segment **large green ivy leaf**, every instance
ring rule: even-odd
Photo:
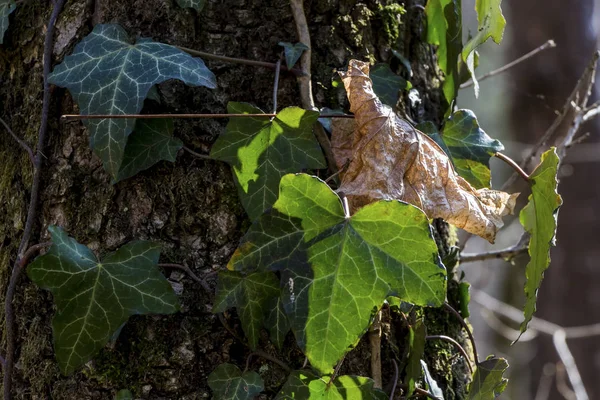
[[[133,45],[124,29],[117,25],[99,25],[75,47],[74,52],[55,68],[48,81],[56,85],[68,88],[78,105],[82,114],[132,114],[139,113],[143,106],[143,102],[152,86],[170,79],[178,79],[189,85],[216,88],[215,77],[201,59],[193,57],[172,46],[141,38]],[[135,123],[134,119],[85,120],[90,133],[90,143],[95,152],[103,161],[105,169],[116,179],[120,169],[128,136],[132,131]]]
[[[198,12],[202,11],[206,3],[206,0],[177,0],[177,3],[180,7],[185,8],[192,8],[196,10]]]
[[[92,251],[71,238],[59,227],[49,226],[53,243],[48,252],[36,258],[27,270],[29,278],[39,286],[52,292],[57,310],[52,322],[53,327],[55,354],[63,373],[67,375],[94,356],[108,341],[111,337],[133,314],[168,314],[176,312],[179,308],[178,301],[170,285],[160,272],[156,266],[160,255],[160,247],[155,243],[144,241],[131,242],[123,246],[113,253],[107,255],[102,261],[98,261]]]
[[[299,399],[306,400],[348,400],[352,399],[371,400],[387,400],[388,396],[382,391],[374,388],[374,381],[368,377],[346,375],[340,376],[333,380],[332,384],[328,385],[329,377],[320,378],[306,371],[293,371],[279,393],[274,400],[295,400]]]
[[[502,40],[504,29],[506,22],[501,9],[500,4],[502,0],[476,0],[475,8],[478,18],[478,32],[464,47],[462,51],[462,58],[465,62],[473,80],[475,95],[478,96],[479,90],[478,82],[475,76],[475,49],[491,37],[498,45]]]
[[[527,329],[527,325],[535,312],[537,293],[542,281],[544,272],[550,264],[550,247],[554,245],[557,226],[558,209],[562,204],[562,198],[557,192],[558,183],[557,177],[559,158],[554,147],[542,154],[540,164],[530,176],[532,184],[532,193],[529,198],[529,202],[522,210],[520,214],[520,221],[526,231],[530,233],[529,252],[530,260],[526,267],[526,282],[525,287],[526,303],[524,309],[524,320],[521,325],[521,333]]]
[[[458,61],[462,48],[462,25],[461,0],[429,0],[426,5],[427,27],[427,42],[438,46],[437,53],[439,67],[445,73],[445,79],[443,85],[443,90],[445,98],[449,105],[452,103],[456,96],[460,82],[458,66]]]
[[[16,2],[13,0],[0,0],[0,44],[3,44],[4,35],[9,25],[9,16],[16,8]]]
[[[495,153],[503,150],[504,146],[497,140],[493,139],[481,128],[475,115],[471,110],[458,110],[449,117],[445,124],[441,135],[442,139],[450,152],[450,157],[459,175],[465,179],[477,189],[484,188],[489,188],[491,185],[491,175],[489,165],[489,160]]]
[[[314,169],[326,168],[326,164],[319,144],[313,134],[312,128],[319,116],[319,112],[303,110],[297,107],[288,107],[278,113],[274,119],[262,118],[231,118],[224,134],[220,136],[211,149],[211,157],[224,161],[232,165],[243,206],[252,220],[256,219],[266,210],[271,207],[277,198],[277,190],[281,177],[287,173],[300,171],[307,168]],[[229,102],[227,112],[238,114],[259,114],[263,111],[245,103]]]
[[[290,329],[290,325],[284,310],[282,299],[280,296],[271,300],[268,306],[267,319],[266,317],[265,326],[269,332],[271,341],[276,345],[279,350],[281,350],[286,336]]]
[[[470,387],[468,400],[494,400],[504,391],[509,380],[503,377],[504,372],[507,370],[509,365],[505,359],[490,357],[478,365],[471,384]]]
[[[126,179],[152,166],[161,160],[175,161],[177,152],[183,145],[182,141],[173,137],[173,121],[170,119],[138,119],[134,132],[129,136],[125,150],[122,163],[117,177],[117,181]]]
[[[254,223],[229,264],[230,269],[280,269],[283,285],[282,296],[286,312],[298,343],[314,367],[325,374],[330,373],[334,364],[357,342],[370,324],[372,315],[378,310],[388,296],[397,296],[405,301],[424,306],[439,306],[444,301],[446,283],[445,270],[439,259],[427,217],[422,211],[411,205],[397,201],[381,201],[362,208],[352,218],[346,218],[339,197],[320,179],[303,174],[282,177],[279,197],[272,210]]]
[[[370,70],[369,76],[373,83],[373,90],[382,102],[387,105],[394,108],[398,104],[400,90],[405,90],[408,86],[408,82],[403,78],[392,71],[388,63],[379,63],[372,67]]]
[[[417,381],[421,378],[422,374],[421,357],[422,359],[424,353],[426,340],[426,328],[422,319],[418,319],[414,325],[409,327],[409,333],[407,336],[407,343],[409,350],[408,358],[406,364],[404,382],[407,388],[407,397],[410,397],[413,393],[415,389]]]
[[[214,395],[213,400],[250,400],[264,390],[264,386],[263,381],[259,374],[253,371],[249,371],[242,373],[238,367],[232,364],[225,363],[218,366],[208,377],[208,384]]]
[[[244,276],[238,272],[224,271],[219,273],[216,296],[213,308],[214,313],[224,312],[227,308],[236,307],[245,334],[252,349],[256,349],[260,336],[260,331],[263,326],[268,305],[270,300],[280,295],[280,290],[279,281],[273,273],[269,272],[259,272]]]

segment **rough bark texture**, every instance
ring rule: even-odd
[[[133,239],[152,239],[164,245],[161,261],[188,264],[198,275],[224,268],[248,224],[227,165],[214,161],[199,160],[182,151],[174,164],[164,162],[126,181],[112,185],[98,158],[89,149],[87,132],[80,123],[59,123],[58,115],[77,111],[67,91],[56,89],[53,96],[49,139],[46,147],[41,206],[35,226],[33,242],[47,240],[46,226],[53,223],[64,227],[69,234],[101,254],[114,249]],[[231,362],[243,367],[250,351],[226,330],[211,312],[211,295],[179,271],[164,271],[180,295],[183,310],[174,316],[141,316],[130,319],[117,340],[71,377],[61,376],[53,356],[51,324],[53,309],[51,296],[22,276],[15,302],[19,339],[13,389],[16,398],[112,399],[118,389],[130,389],[136,398],[198,399],[211,397],[206,378],[218,363]],[[178,7],[174,0],[69,0],[58,21],[53,63],[59,63],[96,23],[115,22],[121,24],[130,34],[223,55],[275,62],[281,51],[278,41],[296,42],[295,28],[287,0],[245,0],[209,1],[201,13]],[[330,85],[336,68],[344,68],[348,59],[389,60],[389,47],[397,41],[397,47],[412,63],[415,76],[412,81],[424,101],[407,112],[415,119],[440,121],[440,94],[429,47],[423,42],[425,31],[422,9],[406,3],[407,13],[398,25],[395,5],[386,0],[373,0],[362,3],[349,0],[314,0],[305,3],[313,41],[313,85],[318,105],[333,107],[347,104],[344,93]],[[0,52],[0,114],[27,143],[35,143],[40,118],[42,54],[44,28],[51,9],[47,2],[27,1],[19,4]],[[219,89],[191,88],[173,81],[160,85],[161,106],[154,105],[155,111],[225,113],[227,101],[247,101],[268,111],[272,106],[272,70],[210,61],[206,62],[216,75]],[[32,174],[27,154],[3,131],[0,135],[0,282],[4,293],[24,223]],[[447,392],[446,399],[463,398],[467,379],[464,361],[455,359],[455,351],[443,342],[427,347],[427,359],[434,375]],[[226,123],[221,120],[176,121],[176,135],[189,147],[206,154]],[[253,356],[250,367],[262,375],[266,389],[261,398],[272,398],[286,378],[285,370],[270,362]],[[426,310],[430,334],[446,334],[464,341],[457,321],[441,310]],[[364,339],[346,358],[341,373],[369,375],[369,347]],[[290,334],[283,352],[278,354],[265,335],[261,347],[298,369],[304,361]],[[385,360],[403,354],[405,329],[388,329],[382,355]],[[282,75],[278,102],[281,108],[300,103],[294,76]],[[448,251],[448,235],[442,223],[438,239],[443,253]],[[384,386],[393,378],[393,367],[388,362],[383,368]],[[241,332],[234,312],[227,321],[234,330]],[[451,281],[451,299],[457,287]]]

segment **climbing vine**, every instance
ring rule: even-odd
[[[431,223],[438,217],[492,242],[502,225],[502,217],[513,211],[516,195],[491,189],[490,158],[496,156],[510,163],[530,185],[532,193],[519,218],[530,237],[527,248],[532,259],[526,269],[524,320],[520,328],[523,333],[535,310],[536,294],[549,261],[549,250],[554,241],[557,213],[562,201],[557,192],[558,152],[552,147],[541,156],[541,162],[529,176],[501,152],[505,148],[482,129],[473,111],[454,108],[459,85],[472,78],[477,93],[476,48],[489,38],[500,43],[505,23],[499,1],[477,0],[479,32],[463,46],[460,0],[430,0],[425,8],[428,41],[437,47],[438,66],[445,78],[441,87],[448,105],[443,126],[424,121],[414,127],[397,108],[401,93],[412,89],[411,81],[387,64],[374,65],[352,59],[340,77],[350,103],[350,110],[316,110],[288,107],[268,114],[250,103],[230,102],[227,107],[229,123],[205,158],[229,163],[250,225],[225,270],[219,271],[212,311],[221,315],[234,307],[241,321],[245,344],[259,355],[261,331],[266,329],[273,344],[281,349],[290,330],[311,368],[290,371],[276,398],[381,399],[394,397],[384,393],[374,371],[372,377],[338,376],[339,364],[364,335],[376,328],[384,305],[400,313],[413,307],[444,307],[463,323],[469,310],[464,303],[459,313],[447,303],[449,261],[440,257]],[[218,79],[193,52],[146,38],[132,39],[120,25],[97,25],[47,77],[46,83],[69,89],[91,138],[89,144],[114,182],[125,180],[163,160],[173,162],[184,142],[173,136],[173,119],[142,114],[145,101],[154,96],[154,86],[170,79],[218,90]],[[133,241],[101,259],[57,226],[50,226],[51,243],[40,245],[33,250],[48,249],[27,266],[31,254],[21,250],[17,263],[37,285],[52,292],[56,310],[53,326],[55,356],[62,372],[68,375],[95,356],[133,314],[167,314],[179,311],[177,296],[158,269],[159,245],[144,241]],[[409,350],[397,375],[404,398],[415,393],[437,398],[442,394],[423,359],[425,340],[447,340],[456,345],[470,367],[470,356],[455,340],[442,335],[428,336],[422,317],[409,324]],[[209,375],[208,384],[218,399],[251,399],[265,388],[259,373],[222,363]],[[507,361],[493,356],[480,362],[473,345],[475,365],[468,399],[493,399],[505,389]],[[310,46],[281,40],[286,67],[291,72]],[[16,2],[0,0],[0,40],[3,36]],[[202,10],[205,1],[177,0],[180,6]],[[5,398],[10,398],[10,367],[5,374]],[[462,297],[468,302],[468,283],[461,282]],[[324,128],[329,134],[324,142],[315,132]],[[410,71],[410,62],[395,54]],[[274,86],[276,99],[280,60]],[[129,398],[124,389],[117,398]],[[13,323],[7,307],[7,324]],[[308,74],[296,71],[301,80]]]

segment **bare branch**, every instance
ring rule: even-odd
[[[539,53],[547,49],[556,47],[556,43],[552,40],[548,40],[542,45],[524,55],[513,61],[495,70],[489,72],[476,79],[480,82],[482,81],[504,72],[529,59],[533,57]],[[460,89],[466,88],[471,86],[475,83],[472,79],[460,85]]]
[[[563,363],[572,386],[577,400],[589,400],[589,398],[584,385],[573,356],[567,344],[566,339],[567,337],[564,329],[560,329],[553,334],[553,343],[561,360]]]
[[[523,253],[527,252],[528,248],[529,234],[524,233],[516,244],[510,247],[504,249],[481,253],[461,253],[458,260],[462,263],[481,261],[493,259],[507,259],[509,260]]]

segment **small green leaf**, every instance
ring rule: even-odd
[[[504,391],[509,380],[502,376],[509,366],[506,359],[490,357],[479,364],[473,377],[473,380],[470,386],[468,400],[494,400]]]
[[[283,304],[280,296],[270,300],[267,310],[268,310],[265,326],[269,332],[271,341],[276,345],[279,350],[281,350],[286,336],[290,329],[290,325],[284,310]]]
[[[475,49],[486,41],[491,37],[498,45],[502,40],[504,29],[506,22],[501,9],[500,4],[502,0],[476,0],[475,8],[478,18],[478,32],[464,47],[462,51],[462,59],[466,64],[474,83],[474,91],[477,98],[479,91],[478,81],[475,76]]]
[[[421,358],[423,357],[426,339],[426,328],[422,319],[418,319],[414,326],[409,327],[408,343],[409,351],[405,372],[404,383],[407,387],[407,397],[410,397],[413,393],[416,386],[416,382],[421,378],[422,374]]]
[[[224,312],[227,308],[236,307],[245,334],[252,349],[256,349],[260,336],[260,331],[263,326],[268,303],[271,299],[280,296],[280,290],[279,281],[273,273],[269,272],[259,272],[244,276],[238,272],[228,271],[222,271],[219,274],[216,296],[213,308],[214,313]]]
[[[468,282],[460,282],[458,287],[458,291],[460,307],[460,314],[465,318],[469,318],[470,315],[469,306],[471,298],[470,292],[471,284]]]
[[[195,58],[172,46],[141,38],[134,45],[124,30],[118,25],[109,24],[95,26],[94,30],[77,45],[73,53],[57,66],[49,77],[49,81],[58,86],[68,88],[83,114],[135,114],[140,112],[145,98],[153,85],[172,79],[178,79],[192,86],[216,87],[215,77],[200,58]],[[128,138],[134,127],[135,119],[103,119],[85,121],[90,133],[90,141],[92,149],[102,159],[105,168],[115,180],[118,176]]]
[[[482,130],[474,113],[470,110],[458,110],[452,114],[446,122],[443,129],[441,137],[450,152],[450,156],[458,174],[466,180],[477,189],[484,188],[489,188],[491,185],[491,175],[489,167],[489,160],[495,153],[503,150],[504,146],[498,141],[488,136],[486,132]]]
[[[213,400],[252,400],[257,395],[264,390],[264,386],[263,381],[259,374],[253,371],[248,371],[242,374],[239,368],[232,364],[225,363],[218,366],[208,377],[208,384],[214,395]]]
[[[274,400],[296,400],[300,399],[305,400],[350,400],[354,399],[369,400],[387,400],[388,396],[380,390],[374,388],[374,381],[366,377],[344,375],[334,379],[331,385],[328,385],[329,377],[320,378],[306,371],[293,371],[279,393]]]
[[[4,35],[9,25],[9,16],[16,8],[16,2],[13,0],[0,0],[0,44],[3,44]]]
[[[427,25],[427,42],[438,46],[437,53],[439,67],[445,75],[445,79],[443,85],[443,91],[448,105],[452,104],[456,96],[460,82],[458,67],[458,61],[462,48],[462,43],[461,0],[429,0],[426,5]]]
[[[372,316],[388,296],[396,296],[405,301],[424,306],[438,306],[444,301],[446,284],[445,270],[440,262],[427,217],[422,211],[411,205],[397,201],[381,201],[362,208],[351,219],[346,219],[339,197],[320,179],[303,174],[282,177],[279,198],[271,211],[255,221],[231,260],[228,268],[239,270],[259,268],[259,270],[279,269],[284,287],[282,291],[284,306],[298,343],[309,359],[313,367],[326,374],[332,372],[332,367],[360,338],[369,326]]]
[[[133,395],[130,390],[125,389],[121,389],[116,395],[115,400],[133,400]]]
[[[160,247],[156,244],[145,241],[130,242],[107,256],[100,263],[89,249],[68,236],[60,227],[50,226],[49,231],[52,237],[52,245],[47,253],[36,258],[27,270],[29,278],[39,286],[52,292],[57,310],[52,322],[53,328],[55,353],[62,372],[68,374],[93,357],[108,341],[111,337],[133,314],[171,314],[179,309],[178,301],[169,283],[157,269]]]
[[[284,48],[285,57],[286,61],[286,65],[288,69],[292,69],[304,51],[309,49],[309,47],[302,43],[297,43],[293,44],[288,42],[279,42],[278,44]]]
[[[428,367],[424,360],[420,360],[423,373],[424,381],[427,389],[433,396],[439,400],[444,400],[443,392],[435,380],[431,375],[428,369]]]
[[[399,98],[399,91],[403,90],[407,88],[407,81],[393,72],[388,64],[380,63],[371,68],[369,76],[373,83],[373,89],[376,94],[383,103],[393,108],[397,105]]]
[[[136,123],[135,131],[129,136],[125,150],[122,163],[118,174],[117,181],[123,180],[133,176],[162,160],[175,162],[177,151],[184,145],[180,140],[172,136],[173,130],[173,121],[170,119],[139,119]]]
[[[535,312],[537,293],[542,281],[544,272],[550,264],[550,247],[555,244],[555,237],[557,226],[558,209],[562,204],[562,198],[557,192],[558,183],[557,177],[559,158],[554,147],[542,154],[540,164],[530,176],[532,184],[532,193],[529,197],[529,202],[522,210],[520,214],[520,221],[526,231],[530,233],[529,250],[530,260],[526,267],[526,282],[525,287],[526,303],[524,309],[524,320],[520,326],[521,334],[527,329],[527,325]]]
[[[287,173],[300,171],[307,168],[316,169],[325,168],[326,164],[320,146],[313,134],[312,128],[319,116],[318,112],[304,110],[298,107],[288,107],[278,113],[274,119],[262,118],[231,118],[226,128],[226,132],[218,138],[211,151],[211,157],[224,161],[232,165],[243,205],[251,219],[255,219],[272,206],[277,198],[277,190],[281,177]],[[227,112],[237,114],[262,114],[261,110],[244,103],[229,102]]]
[[[206,3],[206,0],[177,0],[177,3],[180,7],[185,8],[192,8],[196,10],[198,12],[202,11]]]

